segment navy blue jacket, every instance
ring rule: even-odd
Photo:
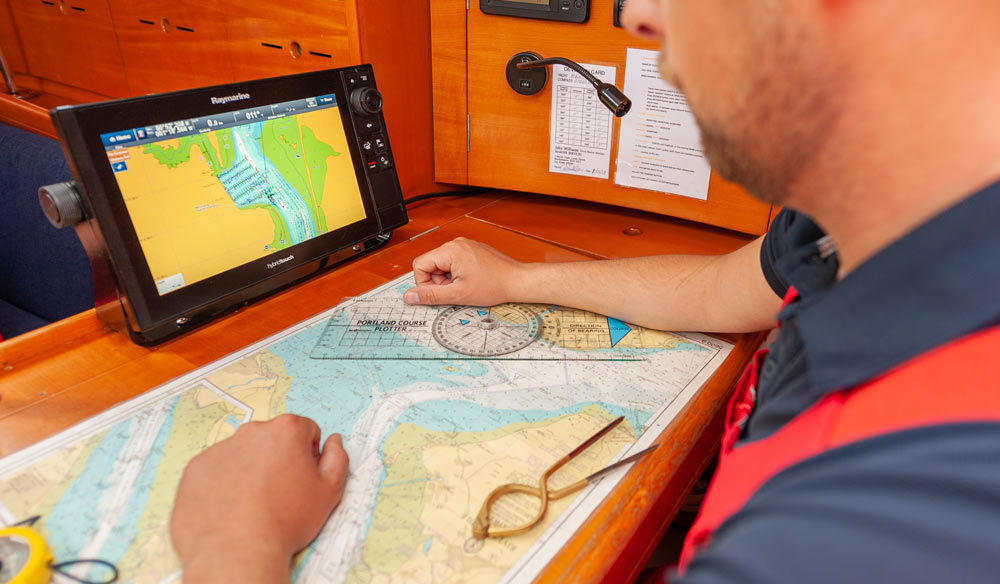
[[[947,423],[893,433],[830,450],[780,472],[759,489],[742,509],[719,527],[710,546],[694,559],[678,583],[733,583],[802,584],[854,582],[1000,582],[1000,423]],[[792,285],[800,292],[800,300],[780,312],[781,330],[762,369],[755,408],[740,439],[749,442],[768,436],[828,393],[869,381],[889,369],[946,342],[1000,323],[1000,182],[968,198],[905,235],[838,281],[836,253],[827,255],[823,231],[806,216],[787,210],[778,214],[760,252],[763,271],[776,294],[782,295]],[[983,379],[984,391],[1000,391],[1000,379]],[[941,399],[947,399],[947,387],[941,387]]]

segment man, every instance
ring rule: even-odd
[[[717,476],[685,549],[677,581],[699,582],[994,581],[1000,568],[994,541],[1000,522],[1000,391],[996,377],[1000,342],[1000,174],[1000,118],[994,97],[1000,93],[1000,2],[984,0],[915,3],[903,0],[629,0],[622,21],[633,34],[661,42],[661,74],[685,93],[701,128],[704,150],[714,170],[760,198],[786,207],[766,236],[729,255],[716,257],[662,257],[565,264],[522,264],[476,242],[457,240],[414,260],[417,285],[405,297],[406,302],[487,305],[505,301],[553,302],[602,312],[637,324],[668,329],[755,330],[781,324],[770,354],[738,390]],[[203,508],[180,506],[220,478],[216,469],[204,464],[184,478],[174,519],[174,540],[189,547]],[[287,542],[308,540],[318,525],[287,522]]]

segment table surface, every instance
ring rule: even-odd
[[[123,335],[105,328],[92,310],[0,343],[0,457],[12,453],[143,392],[255,342],[407,272],[414,257],[458,236],[481,240],[522,261],[570,261],[667,253],[719,254],[735,249],[749,241],[750,236],[630,210],[541,196],[496,192],[473,196],[429,199],[410,206],[410,223],[396,231],[387,247],[241,310],[179,338],[153,348],[136,346]],[[657,454],[637,464],[539,577],[539,582],[634,580],[715,448],[720,434],[722,407],[744,364],[762,340],[762,334],[718,335],[737,344],[729,358],[658,439]]]

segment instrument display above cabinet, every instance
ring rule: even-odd
[[[589,18],[590,8],[590,0],[480,0],[480,8],[482,13],[525,18],[580,23],[586,22]]]

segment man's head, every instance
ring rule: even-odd
[[[915,3],[910,0],[628,0],[622,22],[635,35],[660,42],[662,76],[683,90],[702,130],[704,154],[718,175],[737,182],[758,198],[784,204],[811,215],[837,241],[843,274],[882,247],[963,198],[1000,179],[1000,117],[995,100],[1000,91],[1000,3],[995,0],[943,0]]]
[[[705,154],[714,170],[722,177],[740,184],[756,197],[771,202],[786,203],[800,173],[811,166],[823,150],[824,141],[838,117],[838,74],[825,51],[824,34],[814,13],[816,2],[796,0],[628,0],[622,22],[634,35],[661,42],[660,68],[663,78],[684,92],[700,127]]]

